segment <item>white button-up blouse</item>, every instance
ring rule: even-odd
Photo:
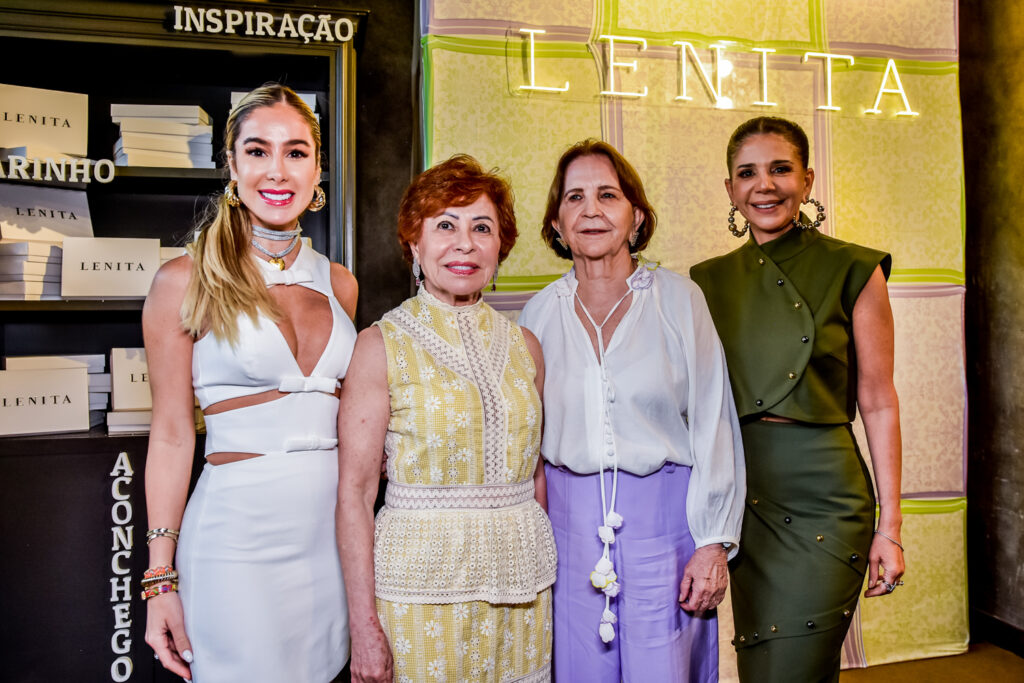
[[[578,284],[573,269],[533,297],[523,310],[517,322],[532,331],[542,344],[545,366],[542,456],[550,463],[578,474],[590,474],[614,467],[639,476],[651,474],[669,462],[692,468],[686,504],[688,521],[696,546],[726,542],[734,544],[729,555],[736,553],[745,497],[745,475],[742,444],[724,353],[701,290],[688,278],[644,260],[626,281],[633,293],[629,308],[606,345],[604,374],[588,335],[574,308],[574,295]]]

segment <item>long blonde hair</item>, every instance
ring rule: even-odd
[[[197,338],[207,330],[219,339],[224,339],[234,346],[238,336],[238,316],[244,313],[256,322],[260,312],[275,322],[281,318],[281,310],[269,294],[258,266],[251,257],[250,244],[252,230],[248,212],[244,205],[230,207],[224,194],[220,194],[210,205],[200,224],[206,226],[197,231],[194,241],[186,246],[193,259],[192,275],[180,311],[183,326],[190,335]],[[309,124],[315,148],[315,159],[320,159],[321,141],[319,122],[309,106],[291,88],[271,82],[246,94],[229,116],[225,132],[225,158],[231,158],[242,124],[254,110],[284,102],[295,109]]]

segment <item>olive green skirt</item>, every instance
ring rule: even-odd
[[[863,583],[874,524],[875,500],[869,475],[849,425],[810,425],[756,421],[742,426],[747,478],[747,495],[739,553],[730,564],[731,590],[739,674],[743,683],[781,681],[805,683],[838,680],[841,650]]]

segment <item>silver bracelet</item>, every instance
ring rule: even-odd
[[[879,530],[875,530],[874,533],[880,535],[899,547],[901,551],[905,552],[904,547],[898,542],[891,537],[884,533]]]

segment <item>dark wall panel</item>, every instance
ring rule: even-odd
[[[1024,420],[1021,413],[1024,400],[1024,234],[1019,227],[1024,205],[1024,118],[1020,114],[1024,101],[1024,4],[1006,1],[964,0],[960,1],[960,84],[965,146],[967,299],[966,320],[970,411],[968,473],[968,555],[973,638],[992,638],[1024,655],[1024,582],[1020,573],[1024,563]]]

